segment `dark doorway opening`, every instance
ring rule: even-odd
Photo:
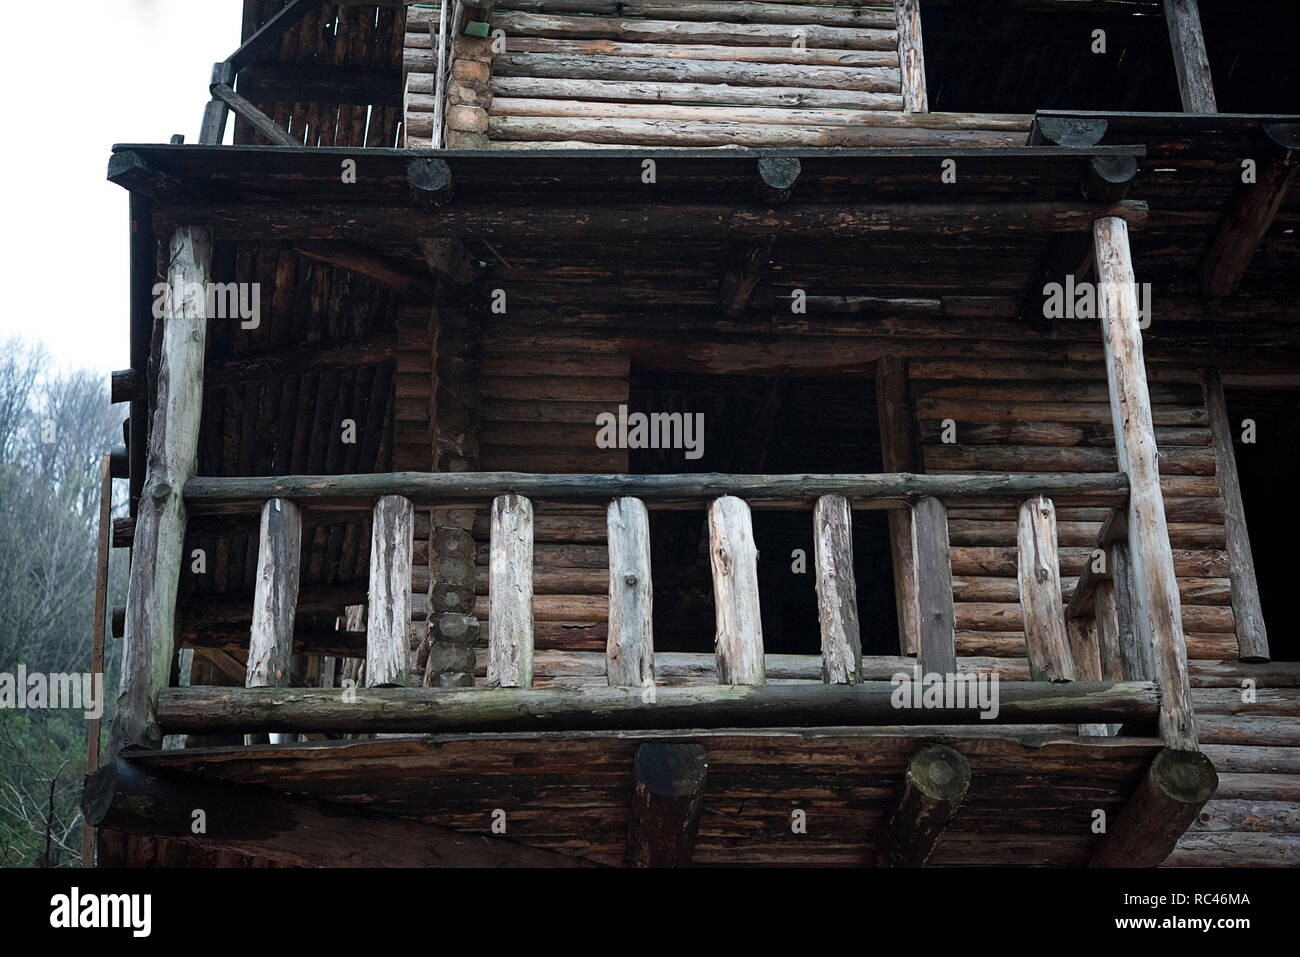
[[[759,474],[880,472],[881,456],[874,380],[866,375],[849,378],[807,378],[713,375],[653,371],[633,366],[628,412],[703,413],[704,437],[701,457],[688,460],[683,449],[629,449],[629,471],[644,474],[711,472]],[[764,647],[769,654],[819,654],[820,648],[813,552],[812,508],[796,511],[753,510],[753,528],[759,556],[759,579]],[[651,541],[655,604],[656,650],[706,652],[713,650],[715,628],[706,518],[702,509],[686,511],[658,510],[651,512]],[[854,564],[864,654],[898,654],[898,633],[886,512],[858,510],[853,514]]]
[[[1300,472],[1300,391],[1229,390],[1225,391],[1246,520],[1272,660],[1300,661],[1300,641],[1293,623],[1293,605],[1300,562],[1295,552],[1300,539],[1300,505],[1296,499],[1296,477]],[[1242,441],[1248,419],[1254,423],[1254,442]]]

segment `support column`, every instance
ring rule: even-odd
[[[915,420],[908,393],[908,372],[906,360],[897,358],[883,358],[877,365],[876,390],[883,465],[885,472],[921,472],[922,467],[915,434]],[[901,654],[914,656],[918,654],[920,629],[917,599],[916,559],[913,544],[912,513],[910,509],[890,509],[888,516],[895,595]]]
[[[1161,687],[1160,734],[1170,748],[1197,750],[1197,742],[1190,694],[1180,601],[1160,483],[1157,449],[1144,362],[1137,293],[1126,221],[1115,217],[1102,217],[1093,224],[1104,347],[1119,468],[1129,476],[1128,534],[1137,640],[1152,651],[1153,678]]]
[[[206,290],[212,258],[212,238],[207,228],[180,227],[169,242],[168,292],[163,305],[161,358],[158,371],[157,400],[149,443],[147,469],[137,515],[127,601],[121,691],[110,737],[110,756],[125,748],[159,748],[162,740],[155,712],[157,692],[168,685],[173,660],[176,605],[186,520],[182,494],[184,485],[195,473],[203,390],[203,362],[206,332]]]
[[[427,634],[420,656],[424,660],[424,685],[446,687],[474,687],[475,647],[482,629],[475,613],[475,544],[472,533],[476,511],[463,508],[434,508],[431,513]],[[470,315],[463,309],[440,305],[433,319],[433,375],[431,409],[434,472],[470,472],[479,470],[479,450],[481,333]]]

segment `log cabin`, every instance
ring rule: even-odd
[[[438,4],[244,0],[241,46],[214,69],[198,142],[115,146],[107,175],[130,193],[130,367],[112,376],[127,439],[104,470],[130,487],[130,515],[111,523],[111,544],[131,549],[129,598],[107,617],[124,641],[121,695],[102,755],[93,755],[84,804],[100,866],[1288,866],[1300,857],[1300,653],[1289,612],[1300,518],[1293,487],[1300,436],[1300,118],[1294,14],[1286,5],[1183,0],[819,0],[459,0]]]

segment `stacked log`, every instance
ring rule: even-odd
[[[1022,145],[1029,118],[1010,115],[934,115],[904,111],[905,96],[900,68],[898,23],[893,10],[857,6],[792,3],[609,3],[602,0],[571,0],[558,6],[522,0],[496,2],[489,26],[496,39],[456,35],[446,102],[446,146],[501,149],[550,147],[723,146]],[[406,126],[408,146],[431,146],[438,107],[436,89],[438,11],[410,11],[403,64],[408,76]]]

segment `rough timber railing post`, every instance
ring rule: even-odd
[[[920,498],[913,507],[913,533],[919,616],[919,662],[923,674],[956,674],[955,617],[947,512],[943,502],[933,497]]]
[[[146,475],[138,509],[127,599],[121,691],[110,737],[110,756],[127,747],[159,748],[163,739],[156,718],[156,694],[168,685],[172,666],[177,598],[186,521],[182,489],[195,472],[203,390],[203,361],[206,335],[207,287],[212,254],[211,233],[203,227],[180,227],[169,242],[168,295],[164,296],[156,410],[150,434]]]
[[[290,500],[269,499],[262,509],[252,623],[245,687],[287,687],[290,683],[293,634],[299,582],[302,523],[299,510]]]
[[[853,684],[861,679],[861,650],[860,627],[853,562],[851,509],[844,496],[828,495],[819,498],[814,510],[814,556],[821,639],[823,682],[830,684]]]
[[[1187,750],[1198,749],[1190,694],[1180,601],[1160,483],[1158,456],[1144,362],[1138,302],[1127,223],[1113,216],[1097,219],[1093,229],[1106,367],[1119,466],[1129,476],[1128,537],[1132,574],[1135,631],[1139,642],[1152,650],[1153,678],[1161,688],[1160,733],[1168,747]]]
[[[610,686],[646,687],[654,685],[653,596],[648,512],[642,500],[626,497],[613,500],[607,508],[609,583],[609,604],[606,658],[607,681]]]
[[[411,572],[414,538],[414,509],[411,500],[402,496],[387,495],[380,498],[374,506],[372,524],[365,672],[366,687],[407,686],[409,677],[409,654],[411,611]]]
[[[489,618],[489,654],[487,681],[489,687],[528,687],[532,686],[534,634],[533,607],[533,509],[530,499],[511,493],[494,498],[490,519]]]
[[[716,616],[715,654],[719,684],[760,685],[766,682],[757,571],[757,550],[754,542],[750,509],[744,500],[730,495],[712,500],[708,510],[711,566]]]
[[[1023,502],[1019,509],[1017,551],[1019,590],[1031,681],[1076,681],[1076,673],[1066,632],[1060,580],[1058,545],[1055,509],[1050,498],[1036,496]]]
[[[922,39],[920,0],[896,0],[899,62],[905,113],[928,112],[928,103]]]
[[[1184,112],[1191,113],[1216,113],[1217,109],[1209,61],[1207,55],[1197,0],[1162,0],[1175,64],[1179,90]]]

